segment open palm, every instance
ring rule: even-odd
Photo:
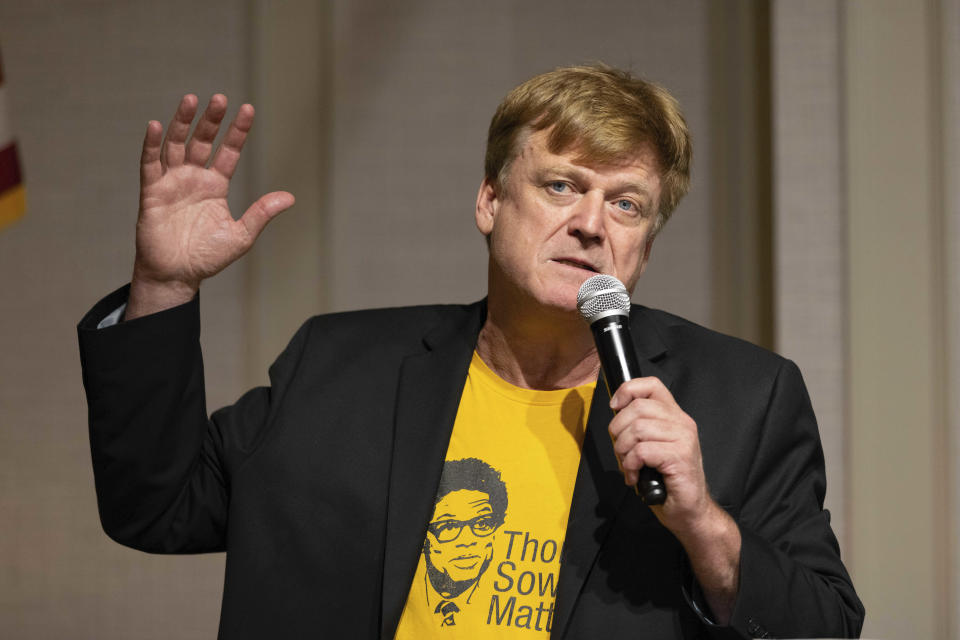
[[[271,192],[261,197],[249,207],[240,219],[234,220],[227,203],[228,188],[254,117],[253,107],[247,104],[242,105],[212,159],[213,143],[227,109],[227,97],[218,94],[212,97],[192,136],[186,140],[197,109],[197,97],[192,95],[184,96],[162,142],[162,125],[154,120],[148,124],[141,161],[140,205],[136,236],[136,256],[133,287],[156,286],[195,292],[202,280],[216,274],[246,252],[270,219],[293,204],[294,197],[288,192]]]

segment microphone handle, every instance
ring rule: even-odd
[[[591,324],[608,392],[610,396],[626,381],[640,376],[640,370],[630,338],[627,316],[613,315],[597,320]],[[640,468],[638,484],[635,488],[646,505],[659,505],[665,503],[667,492],[662,476],[655,468],[645,467]]]

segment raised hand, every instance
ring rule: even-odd
[[[228,188],[254,117],[254,108],[247,103],[241,106],[211,161],[214,140],[227,109],[227,97],[217,94],[212,97],[188,142],[187,137],[198,106],[197,96],[189,95],[183,97],[164,138],[162,125],[154,120],[148,124],[142,151],[140,177],[140,204],[136,235],[136,256],[130,296],[125,316],[127,320],[186,302],[195,295],[202,280],[216,274],[248,251],[268,221],[295,203],[292,194],[282,191],[265,194],[250,206],[239,220],[234,220],[227,204]]]

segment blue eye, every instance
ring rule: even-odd
[[[560,181],[555,181],[550,183],[549,184],[549,188],[557,193],[563,193],[567,191],[568,187],[567,183]]]
[[[636,210],[634,203],[629,200],[623,199],[617,201],[616,205],[622,210],[628,212],[632,212]]]

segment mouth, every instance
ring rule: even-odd
[[[472,569],[480,559],[480,555],[469,555],[465,554],[454,558],[450,562],[459,569]]]
[[[556,258],[551,261],[586,271],[592,273],[599,273],[599,271],[591,264],[585,261],[572,258]]]

